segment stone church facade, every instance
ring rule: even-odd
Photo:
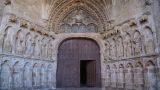
[[[160,17],[160,0],[1,0],[0,3],[0,89],[5,90],[43,89],[70,88],[81,88],[82,85],[88,86],[102,88],[108,90],[108,89],[133,90],[160,90]],[[86,62],[82,66],[81,62]],[[86,71],[85,74],[81,72]],[[80,67],[84,67],[85,69]]]

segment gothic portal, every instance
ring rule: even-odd
[[[160,0],[0,0],[0,90],[60,90],[64,89],[73,90],[81,89],[82,90],[86,89],[91,90],[99,89],[108,90],[160,90]]]

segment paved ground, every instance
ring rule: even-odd
[[[113,88],[112,89],[109,89],[109,88],[105,89],[104,88],[10,89],[9,90],[124,90],[124,89],[113,89]],[[0,89],[0,90],[6,90],[6,89]],[[7,90],[8,90],[8,89]]]
[[[54,90],[104,90],[106,89],[98,88],[58,88],[56,89]]]

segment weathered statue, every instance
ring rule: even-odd
[[[41,49],[41,43],[39,39],[35,39],[34,45],[35,43],[34,54],[35,56],[40,57]]]
[[[13,33],[12,28],[8,28],[5,33],[4,39],[3,52],[8,53],[12,53],[12,45],[11,40],[13,37]]]
[[[33,86],[37,86],[35,87],[40,86],[40,70],[37,64],[35,64],[33,68]]]
[[[110,46],[108,41],[106,41],[105,46],[105,53],[104,54],[105,60],[109,60],[110,50]]]
[[[106,66],[106,85],[108,88],[111,84],[111,71],[109,66]]]
[[[25,44],[23,34],[20,30],[17,34],[16,39],[16,53],[20,55],[24,54],[25,46]]]
[[[128,64],[127,67],[125,74],[125,77],[126,89],[133,89],[133,84],[134,86],[133,81],[133,77],[134,79],[133,74],[133,66],[130,64]]]
[[[131,42],[130,37],[131,36],[127,35],[124,42],[124,47],[125,57],[130,57],[132,53],[131,48]]]
[[[122,38],[120,37],[118,38],[117,47],[117,52],[118,58],[122,58],[123,56],[123,45]]]
[[[47,68],[47,79],[48,77],[47,82],[48,87],[52,87],[53,79],[52,72],[53,68],[50,64]]]
[[[139,56],[141,54],[142,50],[142,45],[141,34],[140,36],[139,32],[135,32],[133,42],[133,46],[134,54],[135,56]]]
[[[24,71],[23,76],[24,74],[23,78],[24,82],[24,86],[25,88],[29,88],[32,87],[32,69],[30,63],[26,63],[24,66]]]
[[[113,58],[116,58],[116,47],[115,40],[113,40],[112,42],[111,40],[110,49],[111,49],[111,53],[110,53]]]
[[[46,57],[47,55],[47,44],[46,46],[47,41],[46,38],[42,38],[44,39],[40,42],[42,42],[41,49],[41,55],[42,57]]]
[[[153,35],[151,29],[147,28],[143,31],[145,32],[144,39],[145,37],[145,43],[144,41],[145,45],[145,48],[146,54],[153,54],[154,52],[154,46]]]
[[[42,87],[46,87],[47,85],[47,74],[46,69],[44,65],[42,65],[41,70],[41,83]]]
[[[137,90],[143,90],[144,88],[144,82],[143,69],[143,65],[140,63],[139,62],[136,66],[134,74],[135,88]]]
[[[49,41],[48,49],[47,52],[48,58],[50,58],[51,59],[53,55],[52,56],[53,52],[53,45],[52,41]]]
[[[16,63],[13,67],[13,87],[16,88],[21,88],[23,86],[22,79],[22,70],[19,64],[20,63]]]
[[[10,89],[11,87],[11,71],[9,66],[7,62],[3,63],[1,67],[2,67],[1,70],[0,78],[1,82],[1,85],[2,89]]]
[[[34,45],[33,47],[33,41],[31,36],[30,35],[29,33],[26,37],[26,55],[31,56],[33,53],[33,49]]]

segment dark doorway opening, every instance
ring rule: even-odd
[[[87,86],[87,72],[86,67],[87,69],[87,62],[85,61],[81,61],[80,64],[80,79],[81,87],[83,87]]]
[[[95,87],[96,85],[96,65],[95,67],[96,63],[94,60],[81,60],[80,63],[80,81],[81,87]]]

